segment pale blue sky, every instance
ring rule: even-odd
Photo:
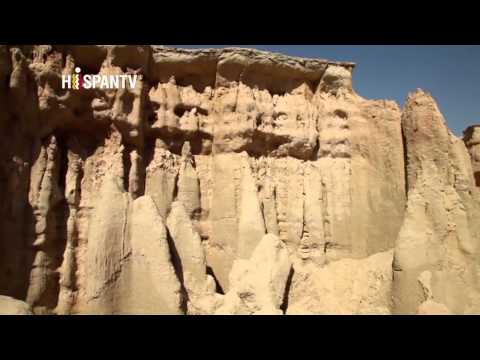
[[[386,45],[169,45],[171,46],[189,48],[227,47],[231,46],[255,48],[263,50],[277,52],[289,55],[343,61],[354,61],[357,65],[353,74],[353,85],[358,94],[366,98],[373,99],[394,99],[402,108],[407,94],[417,88],[430,92],[438,103],[439,107],[453,132],[459,136],[468,125],[480,122],[480,46],[475,45],[465,46],[456,45],[448,46],[414,45],[410,46]]]

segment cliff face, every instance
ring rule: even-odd
[[[143,46],[0,46],[0,294],[26,301],[36,313],[82,314],[157,313],[161,314],[404,313],[428,312],[480,313],[480,300],[477,286],[480,202],[467,147],[450,133],[432,98],[419,90],[409,96],[403,113],[393,101],[363,99],[352,89],[351,74],[355,64],[289,57],[246,49],[201,50],[195,51]],[[61,74],[73,74],[75,66],[90,74],[141,74],[134,88],[117,90],[86,89],[62,90]],[[473,143],[467,142],[474,160]]]

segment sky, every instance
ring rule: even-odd
[[[330,45],[168,45],[173,47],[194,48],[245,47],[281,53],[288,55],[313,58],[321,58],[338,61],[351,61],[356,63],[353,75],[353,87],[358,94],[367,99],[386,99],[395,100],[402,108],[408,93],[420,88],[432,94],[445,118],[449,127],[457,136],[461,136],[464,129],[470,125],[480,123],[480,45]]]

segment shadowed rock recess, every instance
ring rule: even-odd
[[[352,88],[353,63],[297,58],[247,49],[184,50],[153,46],[0,46],[0,313],[24,314],[451,314],[480,314],[480,128],[474,125],[465,131],[465,142],[451,134],[433,98],[421,90],[409,94],[403,112],[394,101],[362,99]],[[61,74],[72,74],[77,65],[87,74],[140,74],[135,88],[118,90],[62,90]]]

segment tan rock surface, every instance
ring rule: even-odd
[[[322,267],[312,263],[303,266],[296,264],[288,296],[288,303],[287,314],[322,314],[363,315],[370,314],[385,315],[390,314],[391,302],[392,268],[393,250],[375,254],[363,259],[342,259]]]
[[[30,305],[22,301],[14,299],[10,297],[0,295],[0,315],[33,315],[32,309],[31,309]]]
[[[468,150],[471,158],[472,166],[474,173],[474,175],[476,186],[480,186],[480,125],[474,125],[467,128],[464,132],[464,137],[463,139]]]
[[[440,304],[430,300],[428,300],[424,302],[418,307],[416,314],[421,315],[450,315],[452,314],[448,308],[443,304]]]
[[[395,249],[393,290],[394,312],[414,314],[422,302],[430,297],[435,301],[443,304],[454,313],[461,314],[479,311],[478,280],[478,253],[480,237],[478,217],[480,213],[479,193],[474,182],[473,173],[466,148],[462,141],[451,134],[432,97],[420,90],[408,96],[402,119],[402,126],[405,137],[407,156],[407,205],[405,219],[397,238]],[[429,271],[431,284],[427,298],[419,277],[425,271]]]
[[[112,314],[141,313],[184,314],[242,313],[249,314],[318,313],[426,313],[439,311],[438,303],[453,314],[480,313],[480,293],[477,285],[480,232],[479,212],[480,200],[476,184],[478,141],[477,126],[466,130],[463,142],[450,133],[432,97],[420,91],[410,95],[403,111],[393,101],[364,99],[355,92],[352,82],[353,63],[297,58],[250,49],[185,50],[154,46],[96,45],[56,45],[20,46],[0,45],[0,294],[28,302],[36,314]],[[77,65],[90,74],[135,74],[143,76],[131,90],[62,90],[61,74],[71,74]]]
[[[280,309],[284,300],[287,283],[292,266],[286,246],[275,235],[267,234],[261,240],[254,250],[250,259],[246,260],[242,259],[235,260],[231,271],[229,275],[230,289],[224,298],[223,304],[217,309],[216,314],[228,315],[243,314],[276,315],[284,313]]]

